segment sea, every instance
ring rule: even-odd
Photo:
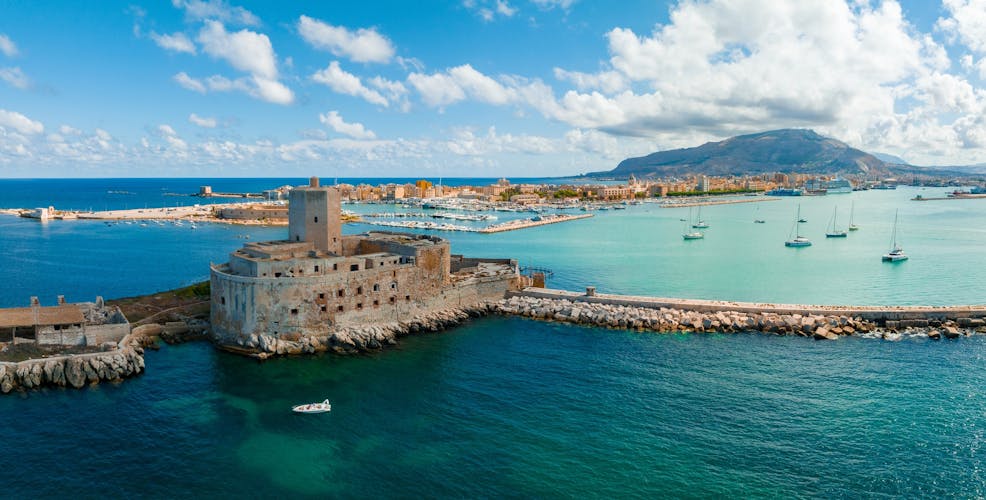
[[[489,316],[442,333],[406,337],[396,346],[372,354],[278,359],[262,363],[218,351],[203,342],[146,352],[146,373],[134,379],[77,390],[47,389],[0,397],[0,439],[5,463],[0,497],[150,497],[198,496],[401,497],[983,497],[986,493],[986,336],[947,341],[844,338],[834,343],[759,334],[656,334]],[[456,254],[516,258],[522,267],[551,270],[547,286],[571,290],[592,286],[608,293],[766,302],[826,304],[986,304],[986,200],[911,201],[946,195],[947,188],[902,188],[815,197],[757,198],[758,202],[686,208],[634,205],[624,210],[593,211],[590,219],[497,234],[416,230],[449,238]],[[97,221],[38,221],[0,215],[0,307],[25,306],[32,295],[51,305],[59,294],[74,302],[147,294],[208,279],[208,267],[248,241],[284,238],[285,227],[107,224]],[[0,208],[112,209],[169,206],[217,201],[189,197],[203,184],[217,191],[255,191],[305,182],[301,179],[0,179]],[[332,412],[299,417],[290,406],[329,398]],[[885,264],[879,258],[890,246],[896,216],[896,239],[911,259]],[[421,209],[354,203],[343,208],[362,214]],[[704,240],[681,240],[690,218],[708,222]],[[850,214],[860,230],[838,239],[824,237],[828,226],[848,226]],[[788,248],[782,243],[797,232],[813,240],[811,248]],[[442,179],[447,185],[488,184],[490,179]],[[534,214],[492,211],[498,222]],[[343,232],[354,234],[375,229],[367,224],[348,224]],[[343,182],[388,182],[380,179],[339,179]]]

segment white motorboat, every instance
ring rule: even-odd
[[[314,403],[292,406],[292,411],[296,413],[322,413],[331,411],[331,406],[329,400],[327,399],[320,403]]]

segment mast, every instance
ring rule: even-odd
[[[895,219],[892,231],[892,243],[891,250],[897,249],[896,234],[898,221],[899,209],[895,210]]]
[[[795,223],[796,235],[796,239],[801,237],[800,236],[800,204],[798,204],[796,219]]]

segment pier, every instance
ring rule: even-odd
[[[659,208],[682,208],[711,205],[721,205],[747,203],[752,203],[772,201],[779,201],[779,198],[773,197],[756,196],[745,199],[711,200],[712,199],[696,200],[689,200],[681,202],[673,202],[669,200],[660,202]]]

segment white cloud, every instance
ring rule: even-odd
[[[193,42],[183,33],[177,32],[173,34],[159,34],[151,31],[150,36],[155,43],[160,47],[168,50],[181,53],[196,54],[196,48]]]
[[[200,81],[191,77],[186,72],[180,72],[173,76],[173,80],[184,88],[200,93],[204,94],[207,90],[206,86]]]
[[[375,139],[376,135],[372,131],[365,129],[364,125],[360,123],[348,123],[339,115],[337,111],[333,110],[325,114],[320,114],[319,118],[322,123],[328,126],[337,132],[346,135],[355,139]]]
[[[512,7],[504,0],[496,0],[496,11],[497,13],[506,17],[511,17],[518,12],[516,8]]]
[[[0,128],[12,130],[21,134],[30,135],[39,134],[44,131],[44,127],[42,123],[31,119],[21,113],[0,109]]]
[[[557,152],[559,148],[558,141],[540,136],[527,135],[497,134],[495,127],[490,127],[485,135],[476,135],[471,129],[465,128],[453,131],[453,137],[445,143],[447,150],[455,155],[468,156],[475,156],[490,155],[502,153],[515,153],[535,155],[542,155]]]
[[[266,35],[244,29],[233,33],[228,32],[221,23],[207,20],[197,39],[205,52],[213,57],[225,60],[236,69],[249,73],[251,78],[231,81],[226,79],[217,80],[215,86],[209,84],[209,89],[222,91],[236,88],[261,99],[278,104],[291,104],[294,99],[293,92],[278,79],[277,59],[269,39]],[[178,82],[187,88],[201,92],[200,87],[184,78]]]
[[[194,113],[191,113],[188,118],[189,122],[198,126],[205,128],[217,128],[217,121],[215,118],[207,117],[201,117]]]
[[[27,89],[30,85],[30,81],[19,67],[8,67],[4,68],[0,68],[0,80],[7,82],[10,85],[19,89]]]
[[[960,42],[976,53],[986,53],[986,0],[942,0],[943,8],[948,11],[949,17],[937,19],[936,27],[949,35],[951,43]]]
[[[360,78],[340,68],[338,61],[332,61],[328,67],[315,73],[311,77],[313,81],[326,85],[334,91],[338,93],[359,97],[373,104],[384,106],[389,106],[389,101],[378,92],[364,86]]]
[[[621,73],[614,71],[605,71],[598,73],[586,73],[574,71],[569,71],[555,67],[554,72],[555,78],[562,81],[568,81],[575,85],[578,90],[585,91],[598,90],[606,94],[612,94],[625,90],[628,85],[626,80]]]
[[[233,33],[227,32],[221,23],[214,21],[207,21],[198,36],[198,41],[202,46],[204,52],[216,58],[224,59],[236,69],[269,79],[276,79],[278,75],[276,57],[269,39],[266,35],[244,29]]]
[[[509,88],[476,70],[471,65],[467,64],[448,69],[445,73],[437,73],[429,75],[413,73],[408,76],[408,83],[417,90],[427,105],[435,107],[443,107],[468,98],[491,104],[500,105],[511,103],[517,98],[516,89]]]
[[[16,56],[19,52],[15,44],[7,35],[0,33],[0,51],[8,57],[12,57]]]
[[[207,20],[217,20],[227,23],[249,26],[257,26],[261,24],[259,18],[249,11],[241,7],[231,5],[224,0],[172,0],[172,4],[177,8],[185,10],[187,19],[196,21]]]
[[[510,5],[507,0],[462,0],[462,6],[474,12],[485,22],[491,22],[499,16],[506,18],[513,17],[519,10],[515,7]]]
[[[543,9],[550,10],[550,9],[559,8],[566,10],[570,8],[578,0],[532,0],[534,4]]]
[[[297,29],[304,40],[317,49],[327,50],[339,57],[345,57],[356,62],[364,62],[387,63],[393,58],[395,51],[393,44],[389,40],[374,29],[360,28],[354,32],[342,26],[334,26],[313,18],[301,15],[297,24]]]

